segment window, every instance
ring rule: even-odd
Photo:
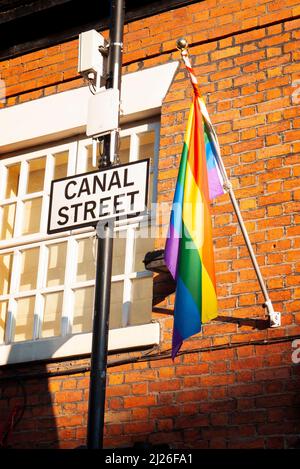
[[[95,251],[96,246],[93,227],[47,236],[47,227],[50,186],[51,180],[93,170],[91,139],[78,139],[71,142],[0,160],[0,344],[14,344],[90,332],[92,328],[92,317],[94,297]],[[143,225],[149,223],[151,210],[148,217],[135,220],[133,224],[120,223],[115,230],[112,278],[110,330],[149,323],[151,319],[152,291],[152,274],[146,271],[142,261],[146,252],[154,248],[154,240],[143,234]],[[147,158],[151,159],[149,201],[156,202],[157,161],[159,140],[159,124],[154,121],[126,128],[121,132],[120,157],[122,163]]]

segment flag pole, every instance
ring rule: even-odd
[[[237,200],[234,193],[232,185],[229,179],[222,159],[220,156],[220,151],[216,151],[216,159],[218,167],[223,179],[223,184],[224,190],[228,193],[237,217],[240,228],[252,262],[259,284],[265,300],[264,305],[268,312],[270,323],[270,327],[279,327],[281,324],[281,312],[275,312],[263,278],[247,231],[241,213]],[[198,84],[196,78],[193,74],[188,52],[188,44],[185,38],[178,39],[176,44],[181,53],[182,58],[187,68],[193,86]],[[209,126],[212,133],[215,146],[219,149],[218,139],[208,117],[209,120],[205,119],[205,123]]]

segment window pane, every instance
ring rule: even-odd
[[[92,329],[92,322],[94,303],[94,287],[87,287],[87,288],[76,289],[74,296],[74,312],[72,329],[72,333],[90,332]]]
[[[0,343],[2,343],[4,342],[5,334],[5,329],[7,313],[8,303],[7,301],[1,301],[0,304]]]
[[[54,293],[51,293],[44,295],[45,302],[44,305],[44,312],[42,330],[42,337],[46,337],[59,336],[61,332],[61,322],[63,299],[63,292],[58,292]]]
[[[143,159],[150,158],[152,163],[153,163],[154,152],[155,136],[155,132],[153,131],[147,131],[149,132],[144,132],[139,134],[139,159]]]
[[[110,313],[109,328],[113,329],[122,327],[122,316],[123,294],[123,282],[112,282],[111,287]]]
[[[12,197],[17,196],[20,171],[20,163],[18,163],[7,167],[7,173],[5,198],[9,198]]]
[[[127,137],[122,137],[120,140],[120,147],[119,154],[120,160],[122,164],[129,162],[130,143],[130,136],[125,136]]]
[[[9,293],[11,276],[12,263],[13,259],[13,255],[11,254],[3,254],[5,255],[0,255],[0,295],[4,295]]]
[[[68,151],[63,151],[65,152],[60,152],[53,155],[54,157],[54,175],[53,179],[55,180],[66,177],[67,176],[68,162],[68,155],[69,155]]]
[[[78,253],[77,272],[76,281],[81,282],[79,281],[84,281],[91,280],[95,278],[95,263],[96,261],[94,257],[95,256],[94,249],[97,248],[93,246],[94,242],[92,238],[86,238],[78,241]]]
[[[94,287],[89,287],[85,288],[82,288],[75,291],[75,299],[73,324],[72,329],[72,333],[88,332],[92,330],[92,320],[94,305]],[[111,293],[110,316],[109,326],[111,329],[122,327],[122,309],[123,287],[123,282],[112,282],[111,287]]]
[[[152,276],[148,278],[133,279],[132,302],[129,317],[129,325],[143,324],[147,323],[151,320],[152,304],[152,297],[153,283]]]
[[[20,285],[19,289],[22,291],[31,290],[36,288],[36,283],[38,268],[39,252],[39,248],[33,248],[22,252],[21,257],[21,268]]]
[[[93,148],[91,144],[85,147],[87,151],[86,156],[87,160],[86,161],[86,171],[88,172],[93,171],[97,171],[98,167],[98,164],[100,156],[100,145],[98,142],[97,147],[97,152],[96,150],[97,158],[97,165],[95,166],[93,166],[92,153],[92,148]]]
[[[46,286],[48,287],[53,286],[60,285],[64,283],[65,274],[66,256],[67,243],[59,243],[57,244],[53,244],[48,246],[48,260],[47,279]]]
[[[31,199],[24,202],[23,207],[24,212],[23,213],[23,225],[22,234],[25,235],[34,233],[39,232],[40,226],[41,211],[42,203],[42,198],[34,198],[36,199]]]
[[[140,271],[145,271],[145,266],[143,261],[147,252],[154,250],[154,240],[150,236],[151,234],[149,226],[149,230],[145,228],[144,230],[139,230],[136,234],[135,246],[134,269],[135,272]]]
[[[17,300],[17,306],[16,323],[14,337],[14,342],[22,341],[27,340],[31,340],[33,337],[34,312],[35,298],[33,296],[29,297],[22,298]]]
[[[86,145],[86,152],[87,150],[86,156],[87,160],[86,161],[86,171],[89,172],[97,169],[92,165],[92,145],[88,145],[87,147]]]
[[[126,235],[126,231],[123,230],[115,233],[116,238],[115,236],[113,247],[113,251],[112,272],[112,276],[117,275],[124,274],[125,257]]]
[[[2,216],[1,231],[0,236],[2,240],[7,240],[12,238],[13,237],[15,218],[16,208],[16,204],[11,204],[3,206],[2,211]]]
[[[27,193],[31,193],[41,191],[43,190],[44,182],[45,167],[46,161],[46,157],[41,157],[43,158],[39,158],[31,160],[29,162],[27,189]]]

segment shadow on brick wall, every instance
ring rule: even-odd
[[[0,448],[27,449],[50,448],[59,448],[56,418],[54,414],[51,391],[48,387],[47,370],[45,365],[28,364],[26,365],[16,365],[3,367],[0,373]]]
[[[28,365],[26,366],[16,366],[1,370],[0,381],[0,448],[27,449],[50,448],[59,448],[59,442],[56,428],[57,424],[53,409],[51,393],[48,387],[48,381],[45,375],[47,371],[45,366]],[[37,377],[31,378],[33,374]]]

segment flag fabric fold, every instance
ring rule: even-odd
[[[220,157],[220,151],[218,141],[207,112],[205,104],[200,94],[195,76],[187,55],[183,57],[190,76],[194,91],[193,100],[191,106],[186,130],[170,220],[170,225],[165,250],[165,262],[176,283],[176,290],[172,347],[172,358],[174,359],[185,339],[201,331],[201,324],[209,321],[217,316],[217,303],[210,207],[210,201],[217,196],[224,193],[223,182],[217,162]]]

